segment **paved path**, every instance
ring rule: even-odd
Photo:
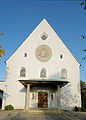
[[[0,120],[86,120],[86,112],[65,112],[61,114],[54,114],[56,115],[52,114],[38,114],[40,115],[36,114],[29,114],[28,112],[24,112],[20,110],[21,111],[17,110],[12,110],[14,111],[0,111]]]

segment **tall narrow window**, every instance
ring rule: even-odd
[[[67,77],[67,71],[64,67],[62,70],[61,68],[60,78],[66,79]]]
[[[41,78],[46,78],[46,68],[42,68],[40,75]]]
[[[26,70],[23,66],[20,71],[20,77],[25,77],[26,75]]]
[[[53,94],[51,94],[51,100],[53,100]]]
[[[60,54],[60,59],[63,59],[63,56],[64,55]]]
[[[24,57],[27,57],[27,53],[24,53]]]

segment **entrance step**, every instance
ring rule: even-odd
[[[57,114],[64,113],[62,111],[55,109],[29,109],[28,112],[30,114]],[[25,111],[27,112],[26,109]]]

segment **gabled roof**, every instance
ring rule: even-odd
[[[5,61],[5,64],[16,52],[24,43],[27,39],[29,36],[30,38],[30,36],[41,24],[45,24],[49,26],[52,30],[52,32],[53,30],[57,38],[59,38],[59,39],[67,50],[68,50],[77,63],[80,65],[80,64],[73,55],[70,51],[65,45],[62,40],[61,40],[57,34],[50,25],[46,20],[45,17],[38,26],[31,32],[23,42],[15,51],[8,59],[8,60]]]

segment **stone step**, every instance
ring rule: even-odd
[[[30,114],[58,114],[63,113],[63,111],[59,111],[55,109],[31,109],[25,112],[28,112]]]

